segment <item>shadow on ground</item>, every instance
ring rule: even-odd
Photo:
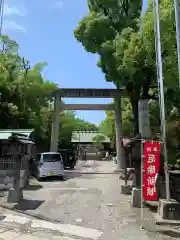
[[[148,209],[153,213],[157,213],[158,209],[158,206],[154,205],[151,205],[145,202],[144,205],[144,206]]]
[[[84,168],[91,168],[92,166],[87,164],[82,166]]]
[[[83,172],[77,171],[79,172],[75,171],[77,172],[70,170],[65,170],[65,173],[64,180],[63,180],[58,177],[48,177],[41,179],[39,183],[48,182],[63,182],[67,181],[71,179],[78,178],[91,178],[93,174],[94,175],[111,175],[115,173],[113,173],[95,172]],[[25,189],[28,190],[37,190],[41,188],[42,187],[35,186],[31,186]]]
[[[41,185],[29,185],[31,186],[27,186],[27,187],[23,189],[25,190],[32,191],[36,191],[44,187]]]
[[[56,176],[43,178],[39,181],[37,182],[39,182],[39,186],[37,185],[38,186],[33,185],[35,186],[30,186],[25,189],[27,190],[37,190],[42,188],[44,187],[40,185],[41,183],[46,182],[62,182],[67,181],[71,179],[81,177],[82,175],[81,173],[73,172],[70,170],[65,170],[65,175],[63,180],[62,181],[61,177]]]
[[[81,173],[73,172],[66,172],[64,181],[67,181],[71,179],[78,178],[82,177],[82,174]]]
[[[111,172],[97,172],[93,171],[95,172],[74,172],[74,173],[75,176],[73,177],[77,177],[77,175],[113,175],[111,174],[117,175],[117,173]]]
[[[57,177],[48,177],[41,179],[40,183],[43,182],[41,183],[46,182],[62,182],[67,181],[71,179],[76,178],[81,176],[81,174],[75,174],[77,173],[73,174],[68,172],[66,173],[65,174],[63,181],[61,178]]]
[[[180,238],[180,232],[176,232],[172,230],[160,230],[159,233],[160,233],[167,236],[175,238]]]
[[[4,197],[5,196],[5,192],[7,192],[3,189],[0,189],[0,197]]]
[[[23,200],[14,206],[12,210],[19,210],[23,211],[30,210],[34,210],[38,208],[43,202],[44,204],[44,201],[36,200],[27,200],[25,199]]]
[[[99,163],[94,162],[93,164],[84,163],[82,166],[82,168],[92,168],[93,169],[99,167]]]
[[[0,216],[0,221],[4,220],[6,216]]]

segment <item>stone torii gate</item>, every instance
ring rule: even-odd
[[[122,129],[121,106],[121,98],[126,96],[125,88],[115,89],[97,89],[91,88],[93,89],[87,88],[89,89],[81,88],[62,88],[55,91],[52,95],[54,98],[54,108],[52,124],[51,142],[50,147],[50,152],[56,152],[58,149],[59,127],[60,110],[115,110],[116,126],[116,141],[117,163],[117,171],[125,168],[124,156],[123,155],[121,138],[122,140]],[[114,98],[114,104],[66,104],[62,102],[62,98]]]

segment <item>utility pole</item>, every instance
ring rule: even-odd
[[[160,29],[160,25],[159,6],[159,0],[155,0],[155,4],[153,5],[155,9],[153,9],[155,12],[156,17],[154,20],[156,21],[155,28],[155,36],[157,43],[157,50],[156,54],[157,60],[157,65],[159,76],[157,76],[158,80],[159,89],[159,93],[161,117],[161,139],[163,143],[163,147],[164,163],[164,167],[166,186],[166,200],[169,201],[170,201],[170,191],[169,180],[168,161],[167,151],[166,136],[166,124],[165,111],[164,92],[163,70],[162,53],[161,46]]]
[[[179,82],[179,88],[180,86],[180,1],[178,0],[174,0],[175,17],[176,29],[176,36],[177,48],[178,62],[178,66]]]
[[[3,19],[4,15],[3,17],[4,13],[4,0],[0,0],[0,37],[2,34],[3,23]]]

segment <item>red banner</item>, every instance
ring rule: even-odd
[[[146,141],[143,145],[143,157],[144,155],[143,162],[144,160],[143,169],[144,167],[143,176],[143,199],[146,201],[155,201],[159,198],[158,197],[156,189],[156,184],[157,176],[159,171],[160,165],[160,142]]]

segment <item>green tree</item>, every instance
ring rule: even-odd
[[[98,134],[92,138],[92,140],[95,145],[98,149],[101,149],[103,145],[102,144],[105,140],[105,136],[102,134]]]
[[[50,139],[51,135],[52,115],[52,102],[47,96],[57,89],[57,86],[42,77],[42,71],[47,65],[46,61],[37,63],[32,67],[29,62],[22,58],[18,54],[18,44],[6,36],[1,36],[0,67],[0,128],[5,129],[12,128],[16,129],[25,128],[34,128],[33,137],[40,151],[49,150]],[[59,141],[62,146],[69,146],[71,143],[71,138],[72,132],[75,128],[80,127],[86,129],[98,129],[95,125],[87,122],[76,117],[75,113],[71,111],[64,111],[60,113],[60,135]]]
[[[1,39],[2,43],[2,48],[0,56],[0,92],[1,96],[0,103],[0,108],[1,128],[23,128],[27,127],[27,122],[29,126],[33,127],[36,121],[40,118],[41,112],[41,108],[47,106],[48,100],[44,97],[51,91],[56,90],[56,85],[52,83],[45,81],[42,76],[36,65],[34,67],[30,67],[29,63],[22,58],[18,56],[18,45],[7,37],[2,35]]]
[[[133,123],[132,112],[132,108],[130,103],[128,99],[123,99],[122,102],[122,106],[121,110],[122,116],[122,136],[125,137],[132,137],[133,133]],[[110,138],[112,144],[115,145],[116,140],[115,127],[115,115],[114,111],[107,111],[105,120],[101,121],[100,125],[99,126],[99,131],[101,132]]]
[[[106,111],[106,116],[105,120],[101,121],[101,123],[99,125],[99,131],[103,133],[104,135],[108,136],[112,144],[115,145],[116,138],[115,131],[115,117],[114,112],[110,111]]]
[[[60,130],[59,137],[59,141],[60,147],[70,147],[71,145],[71,140],[73,131],[84,130],[94,130],[98,128],[96,126],[81,119],[77,117],[76,116],[74,111],[63,111],[60,115],[60,125],[59,132]]]
[[[135,132],[138,132],[138,100],[141,98],[148,98],[153,99],[150,105],[150,115],[151,127],[153,135],[160,133],[160,115],[158,97],[158,90],[156,80],[156,65],[154,39],[154,27],[152,7],[152,1],[149,1],[149,6],[147,12],[140,18],[140,10],[141,6],[140,1],[111,1],[95,0],[93,1],[88,1],[89,5],[89,14],[81,20],[78,26],[75,30],[75,37],[84,47],[86,51],[100,55],[98,65],[104,73],[106,81],[111,81],[118,87],[125,85],[130,102],[128,105],[128,110],[124,112],[122,117],[126,135],[131,135],[131,130],[128,132],[133,121]],[[161,32],[162,50],[163,66],[165,89],[165,94],[168,146],[170,152],[174,152],[177,158],[180,143],[179,139],[180,133],[180,125],[179,121],[180,113],[180,104],[178,85],[177,52],[175,26],[173,1],[169,0],[160,1],[160,12]],[[105,120],[100,125],[100,129],[112,139],[115,134],[114,129],[115,121],[113,112],[108,112]],[[138,28],[141,22],[141,32]],[[131,10],[128,15],[126,9]]]
[[[89,15],[85,17],[80,21],[78,26],[75,30],[75,36],[78,41],[81,42],[85,49],[89,52],[99,54],[100,58],[98,65],[104,73],[106,81],[111,81],[118,87],[125,86],[131,103],[134,119],[134,131],[138,133],[138,102],[141,97],[146,98],[150,98],[149,93],[150,87],[154,79],[154,62],[148,52],[144,44],[144,40],[141,33],[137,31],[141,8],[141,1],[128,1],[122,0],[109,1],[98,0],[94,1],[89,1]]]
[[[167,141],[168,147],[169,161],[174,161],[175,158],[179,158],[179,148],[180,144],[179,139],[179,115],[180,103],[178,83],[177,55],[175,19],[174,18],[174,5],[172,1],[168,0],[160,1],[160,11],[161,33],[162,54],[163,60],[163,69],[165,88],[166,86],[165,95],[165,100],[167,132]],[[152,3],[150,3],[148,11],[144,17],[142,26],[143,38],[146,43],[147,48],[150,55],[154,56],[154,47],[152,43],[154,40],[154,29],[152,7]],[[151,115],[152,127],[156,132],[160,132],[160,118],[159,103],[155,102],[151,106]]]
[[[157,100],[157,95],[155,50],[154,41],[154,26],[151,0],[149,3],[148,11],[140,19],[140,13],[141,5],[140,1],[115,1],[117,0],[111,1],[95,0],[97,1],[89,1],[89,15],[85,17],[80,21],[78,26],[75,30],[75,37],[84,47],[89,52],[99,54],[100,58],[98,65],[104,73],[106,81],[112,81],[117,86],[125,86],[132,108],[134,128],[135,132],[138,132],[138,102],[140,98],[152,99]],[[169,0],[160,1],[161,31],[163,64],[164,64],[165,85],[167,89],[166,97],[170,96],[169,92],[176,93],[178,75],[177,74],[177,57],[175,33],[174,10],[173,2]],[[137,28],[139,27],[138,23],[141,23],[141,31]]]
[[[178,81],[177,62],[177,52],[175,27],[174,10],[174,3],[170,0],[165,0],[160,2],[160,14],[161,32],[161,36],[162,52],[163,62],[164,78],[165,86],[169,89],[176,89]],[[146,44],[146,47],[149,53],[152,57],[155,57],[154,38],[154,25],[153,18],[154,18],[152,10],[152,1],[150,1],[148,10],[144,16],[142,20],[142,32],[143,38]]]

